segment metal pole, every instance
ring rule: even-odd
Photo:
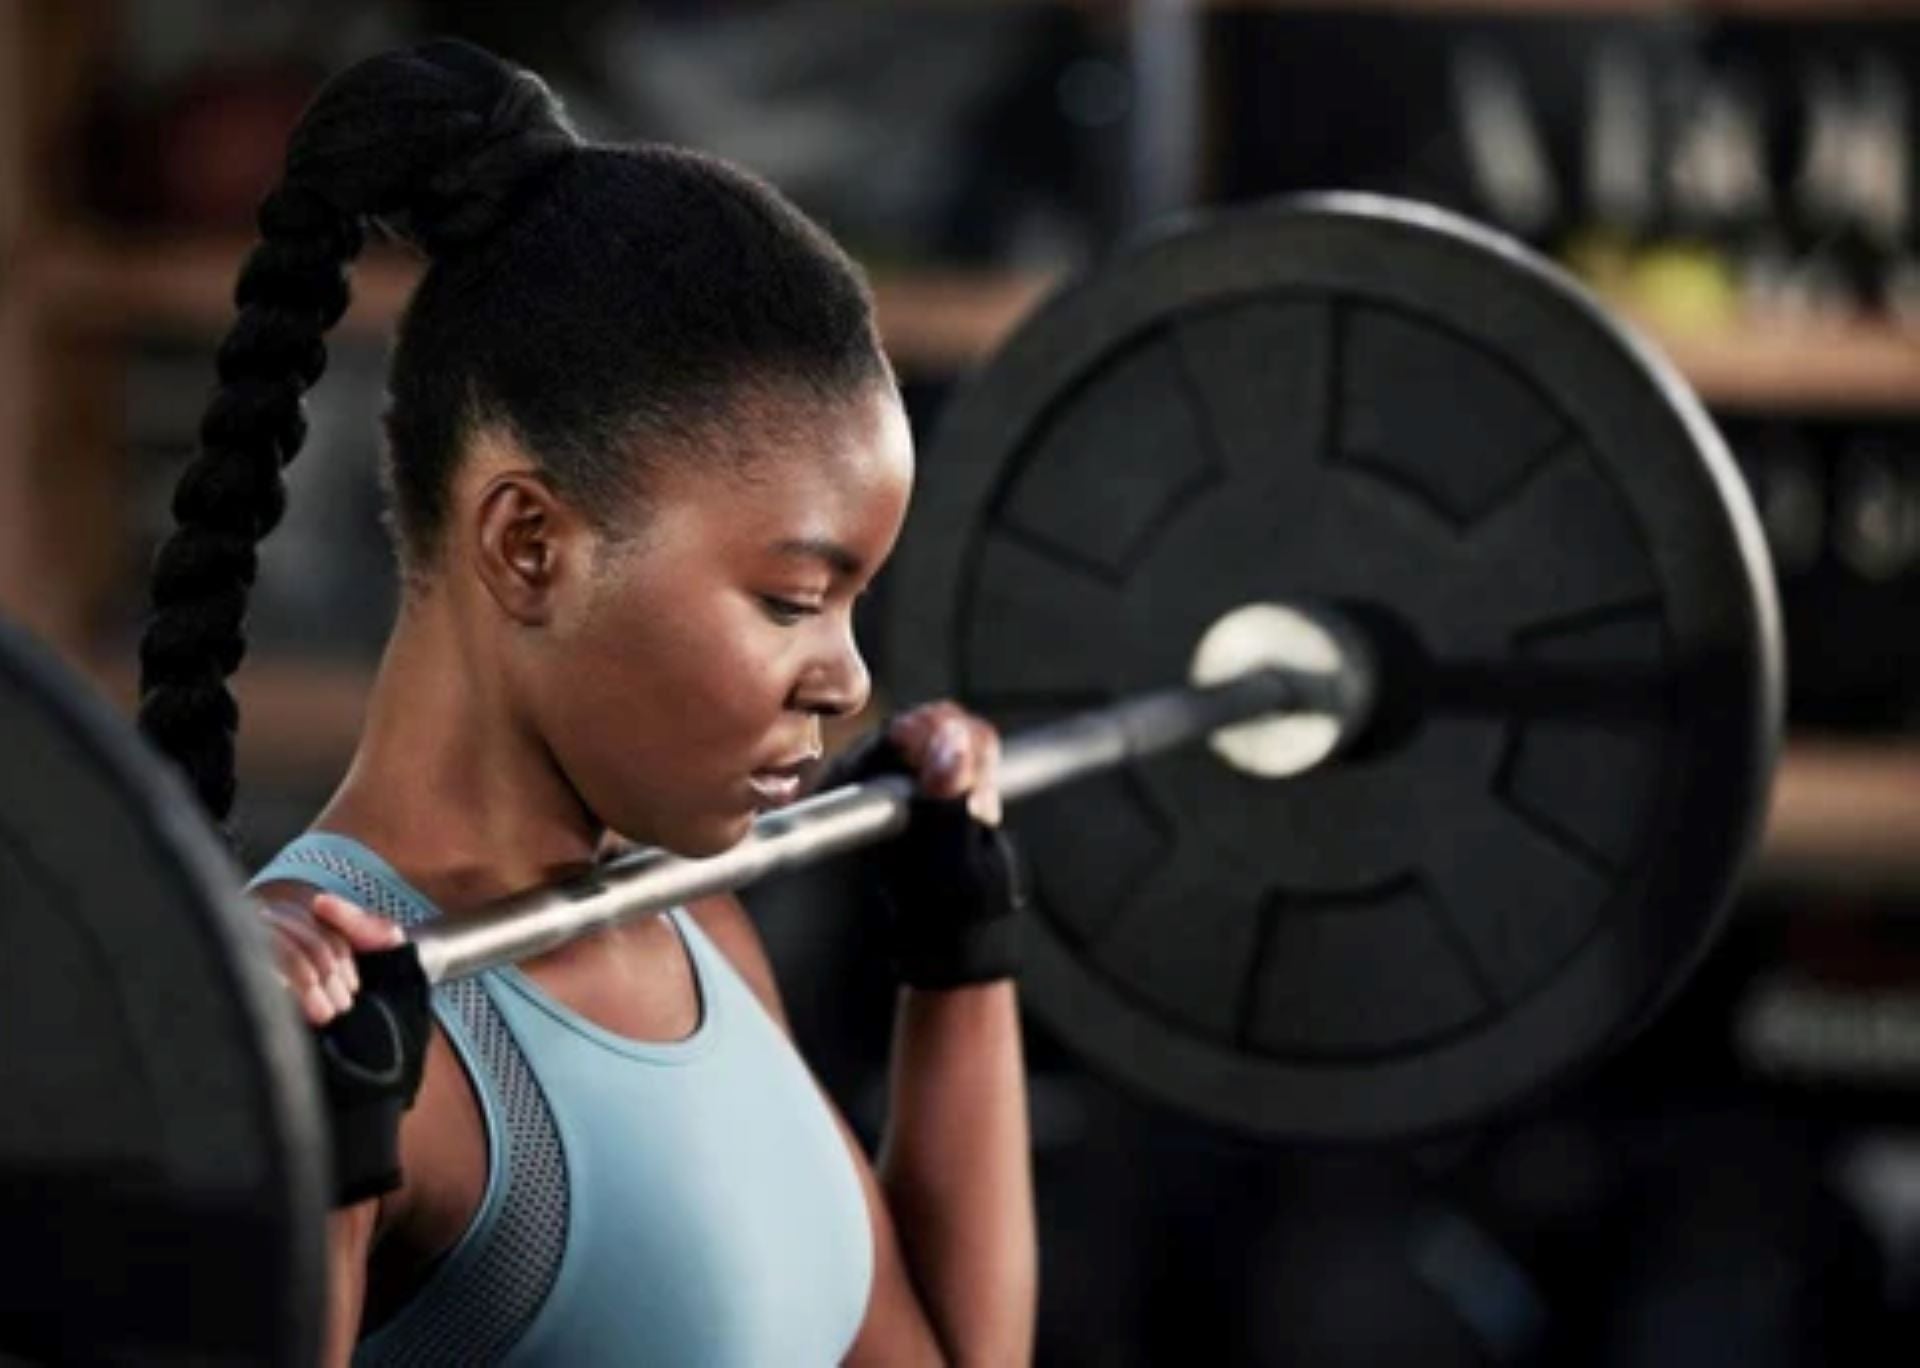
[[[895,834],[906,825],[914,784],[906,777],[890,776],[825,792],[757,820],[743,841],[714,857],[691,860],[652,849],[621,856],[582,874],[416,930],[412,937],[427,979],[436,984],[526,959],[599,928],[729,890]],[[1067,718],[1009,738],[1003,748],[1000,788],[1010,802],[1095,772],[1205,737],[1219,728],[1268,714],[1304,709],[1335,709],[1350,729],[1357,729],[1363,704],[1353,692],[1330,689],[1326,673],[1265,667],[1220,684],[1165,690]]]
[[[1204,15],[1195,0],[1131,0],[1127,7],[1128,49],[1133,88],[1133,107],[1130,120],[1131,201],[1127,208],[1130,225],[1136,229],[1192,207],[1201,201],[1206,136]]]

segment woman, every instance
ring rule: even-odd
[[[395,227],[431,258],[392,352],[385,471],[405,592],[350,771],[313,826],[255,881],[277,934],[282,974],[316,1026],[349,1007],[359,986],[353,955],[395,945],[401,923],[468,909],[587,864],[609,834],[698,856],[727,848],[761,810],[793,799],[821,752],[821,720],[859,711],[870,683],[851,636],[851,608],[897,538],[911,484],[911,438],[856,267],[777,193],[732,168],[680,151],[581,144],[540,81],[464,44],[436,43],[349,69],[321,92],[292,137],[284,181],[265,201],[198,458],[182,478],[143,649],[143,724],[223,821],[232,807],[234,707],[224,681],[238,665],[255,545],[281,517],[281,467],[301,446],[300,395],[324,370],[323,334],[346,307],[345,270],[370,219]],[[349,1176],[332,1227],[329,1362],[1015,1363],[1030,1356],[1036,1265],[1019,1037],[1007,934],[1015,899],[981,832],[999,818],[992,730],[949,703],[896,718],[889,750],[927,797],[886,867],[902,981],[889,1124],[876,1174],[787,1041],[775,979],[752,924],[728,897],[585,938],[526,965],[436,992],[417,1099],[398,1130],[399,1173]]]

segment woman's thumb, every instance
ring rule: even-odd
[[[318,894],[313,901],[311,910],[316,920],[338,933],[357,953],[395,948],[406,940],[404,931],[398,924],[360,907],[345,899],[331,894]]]

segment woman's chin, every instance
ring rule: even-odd
[[[738,844],[752,829],[754,814],[749,811],[736,815],[719,816],[707,821],[691,822],[669,834],[660,843],[663,848],[674,854],[691,859],[703,859],[718,855]]]
[[[630,813],[626,826],[615,820],[607,823],[610,829],[621,832],[625,841],[634,847],[658,849],[682,858],[703,859],[718,855],[738,844],[751,830],[756,814],[754,807],[743,804],[739,806],[713,807],[697,812],[677,811],[671,821],[663,821],[658,813]]]

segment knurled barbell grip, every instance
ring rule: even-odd
[[[744,840],[716,856],[696,860],[649,849],[623,855],[570,878],[416,930],[412,936],[429,983],[445,982],[529,958],[596,929],[749,884],[882,839],[905,826],[913,789],[910,779],[889,776],[826,792],[758,819]],[[1310,709],[1339,715],[1350,731],[1360,724],[1365,694],[1329,685],[1326,674],[1267,667],[1210,687],[1180,687],[1137,697],[1014,735],[1004,745],[999,782],[1004,798],[1016,800],[1083,776],[1206,737],[1220,728],[1276,712]]]

